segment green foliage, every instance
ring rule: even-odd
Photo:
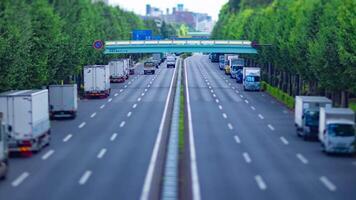
[[[279,101],[286,105],[288,108],[293,109],[295,104],[295,101],[293,97],[288,95],[288,94],[277,88],[272,86],[265,82],[262,82],[262,86],[263,90],[264,90]]]
[[[213,39],[238,39],[255,40],[262,44],[272,44],[272,46],[260,48],[257,60],[260,65],[264,65],[271,64],[276,74],[269,74],[272,76],[270,83],[291,94],[290,88],[282,84],[289,84],[291,78],[282,77],[282,74],[287,74],[295,79],[295,76],[301,77],[301,84],[298,92],[294,93],[300,94],[303,88],[308,88],[307,94],[323,94],[327,93],[337,94],[346,93],[356,94],[356,11],[356,0],[332,0],[328,1],[322,0],[283,0],[265,1],[231,0],[220,10],[219,20],[214,28],[212,35]],[[272,83],[273,79],[278,81]]]
[[[351,101],[350,99],[349,106],[350,108],[356,112],[356,99],[352,99]]]
[[[103,56],[102,52],[94,50],[91,46],[94,40],[98,39],[105,40],[111,40],[130,39],[132,29],[143,29],[144,25],[143,21],[133,13],[124,11],[118,7],[113,7],[100,3],[92,4],[90,0],[35,0],[31,1],[15,0],[1,0],[0,6],[0,91],[15,89],[22,89],[39,88],[46,85],[54,83],[59,83],[62,79],[66,82],[71,82],[75,80],[75,77],[80,76],[83,66],[87,64],[105,64],[112,56]]]

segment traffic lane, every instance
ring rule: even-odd
[[[114,145],[108,149],[107,155],[103,158],[103,162],[96,163],[94,171],[98,173],[83,189],[84,196],[80,196],[89,199],[110,199],[114,197],[120,199],[139,199],[150,160],[154,144],[156,139],[171,81],[174,69],[162,69],[162,74],[158,76],[149,90],[144,96],[140,104],[132,111],[132,115],[123,128],[117,140],[118,145]],[[64,198],[78,197],[69,195]],[[123,179],[125,183],[125,187],[119,187],[123,184]]]
[[[24,162],[19,162],[17,166],[20,166],[18,171],[22,170],[31,171],[31,173],[36,173],[34,172],[40,171],[38,176],[38,182],[43,182],[41,183],[46,184],[46,173],[42,173],[43,171],[40,167],[49,168],[48,163],[53,163],[53,165],[57,165],[57,163],[73,163],[77,158],[81,158],[82,154],[86,155],[87,152],[81,152],[77,150],[81,150],[86,149],[93,144],[85,145],[85,142],[90,142],[90,137],[85,136],[77,138],[79,139],[72,141],[63,148],[56,149],[56,157],[58,153],[57,160],[53,159],[49,159],[49,162],[44,165],[40,162],[39,158],[35,159],[32,159],[32,164],[24,168],[22,164]],[[90,131],[101,132],[100,125],[105,126],[105,122],[109,122],[107,120],[102,122],[103,119],[113,119],[110,115],[115,114],[119,115],[121,112],[126,115],[124,107],[113,107],[118,109],[116,113],[115,109],[106,111],[106,109],[102,111],[101,116],[97,119],[93,120],[93,123],[89,123],[85,126],[80,129],[76,126],[72,128],[74,128],[73,138],[76,138],[77,136],[84,135],[82,131],[88,127]],[[56,141],[60,144],[57,146],[63,146],[60,140],[53,140],[52,146],[56,146]],[[92,143],[96,144],[95,140],[97,136],[92,138]],[[67,131],[68,126],[58,126],[63,128]],[[50,167],[49,173],[53,173],[53,167]],[[34,186],[40,184],[34,183],[30,183],[29,186],[33,185]],[[58,170],[62,169],[66,169],[65,167],[61,168],[63,166],[59,165],[59,169]],[[137,90],[136,95],[138,96],[141,94]],[[56,128],[53,128],[54,134],[56,134]],[[131,109],[130,105],[126,105],[128,106],[127,110]],[[91,124],[95,129],[89,128]],[[78,154],[80,155],[73,155],[73,152]],[[58,134],[62,133],[64,131],[59,131]],[[70,158],[74,158],[74,161],[70,160]],[[77,167],[74,163],[73,168]],[[12,177],[10,173],[9,179]],[[40,176],[44,174],[43,178]],[[149,80],[147,77],[147,83]],[[84,146],[86,148],[80,148]],[[62,160],[66,158],[68,160]],[[8,194],[12,193],[4,192]],[[55,156],[52,157],[56,158]]]
[[[255,117],[245,105],[243,101],[237,102],[230,101],[222,97],[220,98],[221,104],[227,109],[226,114],[234,119],[232,123],[237,130],[241,139],[241,143],[246,145],[245,147],[246,151],[252,158],[252,165],[256,170],[256,177],[258,172],[264,179],[267,185],[273,185],[268,188],[278,188],[279,192],[272,189],[266,191],[266,195],[262,198],[273,199],[281,199],[287,195],[292,199],[299,199],[303,197],[308,197],[313,198],[313,192],[305,185],[310,185],[313,180],[316,185],[311,187],[315,188],[318,182],[316,180],[310,178],[310,180],[300,178],[296,173],[291,173],[289,169],[295,168],[292,160],[286,161],[282,161],[292,157],[289,155],[282,155],[279,153],[282,149],[275,145],[277,141],[267,135],[261,135],[264,134],[268,134],[264,123],[256,121]],[[224,93],[228,92],[232,93],[229,95],[236,95],[233,90],[221,90],[218,88],[223,88],[226,83],[221,81],[220,79],[217,80],[210,76],[209,80],[213,86],[217,85],[216,93],[218,97],[223,96]],[[303,191],[303,195],[299,195],[301,190]],[[267,149],[271,149],[268,154],[266,151]],[[201,71],[205,70],[200,65]],[[261,148],[250,148],[252,147],[263,147]],[[320,185],[319,185],[320,189],[324,189]],[[273,177],[268,175],[273,174]],[[288,182],[291,184],[287,186]],[[204,75],[207,72],[203,72]],[[269,183],[270,180],[273,183]]]
[[[271,120],[268,114],[266,119],[262,120],[257,118],[257,116],[255,120],[266,121],[266,124],[278,124],[273,126],[277,128],[271,132],[277,133],[273,134],[277,142],[277,139],[281,145],[287,145],[282,143],[286,141],[291,147],[292,152],[289,153],[295,158],[297,153],[299,158],[300,156],[304,162],[312,163],[310,167],[311,173],[316,175],[320,174],[320,177],[325,176],[332,180],[339,180],[339,183],[336,185],[341,185],[342,191],[340,191],[337,197],[342,198],[346,198],[354,193],[349,185],[353,185],[355,181],[351,182],[349,180],[355,180],[355,177],[351,178],[350,177],[347,172],[351,172],[353,167],[350,163],[349,159],[344,159],[337,165],[333,164],[336,160],[331,160],[327,157],[320,155],[321,154],[319,145],[309,145],[313,143],[302,142],[296,138],[292,138],[297,141],[289,140],[290,131],[294,133],[294,128],[293,124],[290,119],[286,118],[290,121],[286,122],[280,119],[276,120],[277,119]],[[311,153],[316,155],[313,159],[308,161],[310,152]],[[284,134],[283,139],[279,134]],[[247,107],[246,112],[250,112]],[[305,154],[306,156],[308,159],[305,158]],[[288,138],[288,140],[285,139]]]
[[[355,168],[353,157],[340,155],[328,156],[321,152],[320,142],[314,141],[304,141],[296,136],[296,133],[294,125],[294,114],[291,112],[286,112],[287,108],[283,105],[275,101],[272,97],[267,94],[264,94],[260,92],[241,92],[248,99],[250,107],[252,106],[256,109],[251,109],[251,112],[257,112],[259,116],[263,116],[263,120],[269,125],[275,128],[274,132],[277,133],[276,138],[278,140],[285,145],[289,145],[294,150],[298,156],[302,158],[303,162],[307,162],[314,174],[320,174],[319,180],[322,177],[327,177],[328,180],[337,187],[340,198],[347,198],[355,193],[352,187],[348,186],[355,184],[356,174],[350,174]],[[213,76],[215,70],[220,71],[217,69],[208,67],[206,68]],[[242,86],[237,85],[242,91]]]
[[[200,179],[201,191],[203,199],[256,199],[260,195],[257,188],[252,178],[247,178],[253,175],[253,171],[245,164],[233,150],[236,146],[235,142],[230,139],[232,132],[228,127],[226,122],[222,117],[219,109],[204,81],[199,73],[196,65],[187,60],[188,77],[190,97],[192,113],[192,119],[196,149],[198,172]],[[191,86],[190,82],[196,82],[196,85]],[[205,98],[196,98],[192,96],[201,97]]]

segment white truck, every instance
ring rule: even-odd
[[[321,96],[296,96],[295,99],[295,123],[296,131],[297,135],[303,137],[304,141],[310,138],[316,138],[318,137],[319,127],[319,111],[321,107],[332,107],[332,101],[329,99],[325,97]]]
[[[126,80],[129,79],[130,69],[130,59],[124,59],[124,66],[125,78]]]
[[[175,56],[172,55],[168,55],[166,59],[166,64],[167,68],[171,68],[169,67],[175,68],[176,63],[176,59]]]
[[[74,119],[76,117],[78,106],[78,98],[77,85],[75,84],[66,84],[62,85],[50,85],[49,88],[49,106],[50,116],[51,118],[60,117],[70,117]]]
[[[149,74],[155,74],[156,65],[154,61],[150,60],[152,61],[148,61],[144,62],[144,75]]]
[[[261,76],[261,69],[257,67],[244,67],[243,70],[243,87],[245,91],[260,91],[261,86],[260,82]]]
[[[23,90],[19,91],[11,91],[0,94],[0,110],[3,114],[3,121],[8,128],[8,146],[10,152],[37,152],[50,143],[50,129],[48,95],[48,90]]]
[[[332,153],[346,153],[351,154],[355,153],[355,142],[356,138],[355,131],[355,113],[351,109],[345,108],[320,108],[319,131],[319,139],[321,142],[323,149],[327,154]]]
[[[116,83],[125,82],[126,78],[125,63],[126,62],[122,59],[116,59],[118,60],[113,60],[109,62],[110,74],[110,79],[111,83]]]
[[[0,179],[5,179],[8,169],[8,152],[7,137],[7,133],[6,126],[3,122],[2,124],[3,113],[0,113]]]
[[[90,65],[84,67],[84,92],[86,97],[108,97],[110,94],[111,89],[110,86],[110,73],[109,66],[107,65]]]

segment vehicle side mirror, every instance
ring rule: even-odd
[[[10,125],[8,125],[8,132],[12,132],[12,126]]]

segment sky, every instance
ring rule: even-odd
[[[166,8],[170,8],[170,12],[172,11],[172,7],[176,7],[177,4],[180,3],[184,4],[184,8],[194,12],[206,13],[213,17],[215,21],[218,19],[218,15],[221,8],[228,0],[109,0],[110,5],[118,5],[124,9],[129,11],[133,11],[138,14],[145,15],[145,10],[146,4],[150,4],[154,7],[158,7],[165,12]]]

